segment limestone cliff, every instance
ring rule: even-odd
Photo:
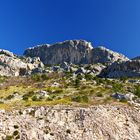
[[[90,42],[89,42],[82,40],[70,40],[64,42],[58,43],[51,45],[42,45],[25,50],[24,54],[25,56],[36,57],[40,57],[41,61],[45,64],[59,64],[65,62],[76,64],[83,64],[100,63],[112,63],[119,60],[123,61],[127,61],[129,59],[123,55],[116,52],[114,52],[104,47],[93,48]]]
[[[79,64],[87,63],[91,62],[91,50],[93,49],[90,43],[86,41],[80,40],[69,40],[71,41],[67,41],[59,43],[58,43],[51,45],[42,45],[32,48],[27,49],[24,53],[25,56],[36,57],[40,57],[41,61],[45,63],[43,64],[59,64],[65,61],[66,62],[70,63]]]

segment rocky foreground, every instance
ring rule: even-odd
[[[0,139],[6,140],[7,139],[36,140],[140,140],[140,110],[133,107],[121,105],[104,105],[92,106],[87,108],[79,107],[64,106],[56,105],[58,106],[48,107],[34,108],[30,108],[20,111],[5,112],[4,110],[0,110]]]

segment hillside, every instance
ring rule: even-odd
[[[27,49],[22,57],[5,50],[0,49],[0,123],[0,139],[5,140],[13,140],[17,139],[22,140],[101,140],[138,140],[140,137],[139,109],[140,111],[140,62],[138,57],[132,60],[119,53],[110,50],[101,46],[94,48],[91,43],[84,40],[71,40],[49,45],[41,45]]]

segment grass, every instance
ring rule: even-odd
[[[53,73],[55,74],[47,75],[40,75],[41,80],[42,81],[38,80],[38,75],[36,75],[34,80],[33,77],[28,77],[28,79],[24,78],[22,79],[21,77],[16,79],[13,78],[10,84],[8,80],[11,80],[7,78],[5,84],[1,89],[0,87],[0,98],[3,99],[8,99],[4,102],[0,104],[0,108],[7,109],[5,110],[17,109],[21,109],[30,106],[36,106],[55,105],[59,104],[70,105],[89,105],[105,103],[110,102],[114,102],[114,101],[111,97],[110,99],[110,94],[111,94],[118,91],[126,93],[125,92],[129,86],[133,91],[135,91],[138,96],[139,94],[139,88],[137,88],[131,84],[126,82],[124,84],[121,80],[120,83],[118,80],[114,81],[114,80],[103,79],[96,77],[91,77],[90,75],[86,75],[86,81],[82,81],[80,76],[78,76],[76,80],[72,80],[70,76],[71,72],[68,76],[62,78],[61,74]],[[40,91],[38,90],[43,90],[48,92],[49,96],[48,98],[46,97],[40,98],[36,92],[36,91]],[[20,100],[13,100],[13,97],[14,93],[18,93],[24,99]],[[50,86],[55,82],[57,82],[61,85],[57,87],[54,87]],[[113,89],[105,88],[107,84],[112,85]],[[93,84],[94,79],[97,83],[98,84]],[[14,85],[13,83],[12,81],[14,81]],[[7,83],[9,84],[7,87]]]

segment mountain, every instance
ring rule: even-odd
[[[51,45],[45,44],[47,45],[41,45],[25,50],[24,55],[27,57],[39,57],[43,63],[48,65],[49,64],[53,65],[54,64],[59,64],[65,62],[76,64],[83,64],[102,63],[112,63],[119,60],[124,61],[130,60],[128,58],[123,55],[116,52],[114,52],[104,47],[93,48],[90,42],[88,42],[84,40],[68,40],[70,41],[66,41],[59,43],[58,43]]]
[[[45,64],[51,64],[51,65],[55,64],[59,64],[65,61],[65,62],[77,64],[91,63],[91,55],[92,51],[91,50],[93,49],[90,43],[86,41],[80,40],[69,40],[71,41],[67,41],[59,43],[58,43],[51,45],[39,45],[39,46],[27,49],[24,53],[25,56],[36,57],[40,57],[41,61]]]
[[[39,73],[46,72],[44,65],[56,65],[60,64],[60,67],[53,67],[53,66],[49,68],[50,72],[53,71],[60,71],[64,70],[72,71],[77,73],[81,72],[87,74],[87,73],[91,73],[95,75],[99,75],[103,77],[113,78],[124,77],[122,76],[131,77],[140,77],[140,57],[137,57],[131,60],[128,59],[128,58],[121,54],[108,49],[102,46],[101,46],[94,48],[91,43],[84,40],[70,40],[66,41],[50,45],[49,44],[41,45],[31,48],[26,49],[23,56],[20,57],[8,51],[4,50],[0,50],[0,75],[11,76],[17,76],[30,75],[34,73]],[[74,70],[73,65],[79,65],[83,64],[92,65],[89,70],[87,69],[85,73],[83,67],[78,66],[80,67],[78,68],[80,69]],[[64,63],[66,68],[61,67]],[[99,70],[96,71],[97,65],[98,65]]]

